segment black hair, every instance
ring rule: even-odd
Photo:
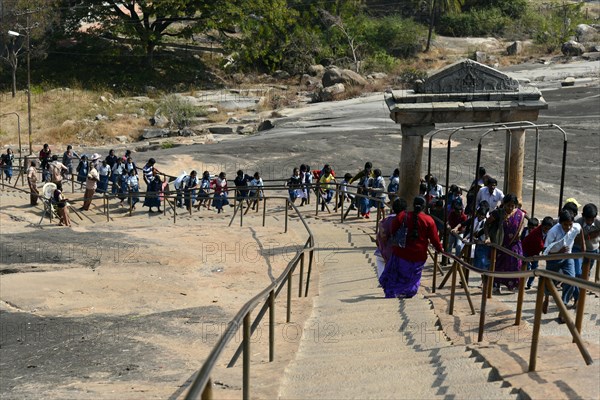
[[[592,203],[587,203],[583,208],[582,212],[582,216],[585,218],[596,218],[598,214],[597,206],[596,205]]]
[[[542,227],[548,226],[546,227],[552,227],[554,224],[554,219],[552,218],[553,217],[548,216],[544,217],[541,223]]]
[[[364,169],[366,170],[367,169],[372,169],[372,163],[370,162],[366,162],[365,165]]]
[[[426,206],[426,202],[425,198],[421,196],[418,196],[414,198],[413,203],[413,212],[414,210],[413,217],[414,215],[413,226],[412,237],[417,239],[419,235],[418,230],[418,214],[424,210]]]
[[[502,202],[503,206],[505,204],[511,203],[515,204],[515,206],[519,205],[518,199],[516,195],[511,193],[507,194],[506,194],[503,199]]]
[[[241,170],[241,169],[237,171],[237,176],[242,176],[244,175],[243,170]]]
[[[430,183],[431,183],[435,185],[437,185],[438,181],[437,177],[433,176],[432,175],[430,179]]]
[[[461,198],[457,198],[453,200],[452,204],[452,208],[456,210],[463,210],[464,208],[463,203]]]
[[[57,189],[62,191],[62,184],[61,182],[57,182],[56,185],[56,187]]]
[[[396,198],[392,204],[392,209],[395,214],[400,214],[401,212],[406,210],[408,206],[406,200],[402,198]]]
[[[449,192],[452,193],[457,193],[459,189],[457,185],[456,184],[452,184],[449,189]]]
[[[301,164],[300,167],[300,171],[302,172],[306,172],[306,166],[305,164]]]
[[[375,169],[373,172],[375,177],[377,177],[381,176],[381,170],[379,169]]]
[[[425,194],[427,191],[427,184],[425,183],[421,183],[419,188],[420,194]]]
[[[148,161],[149,166],[150,165],[154,165],[156,161],[155,160],[154,158],[150,158]]]
[[[563,209],[563,210],[560,211],[559,216],[559,223],[566,222],[568,221],[571,222],[574,220],[574,216],[571,211]]]
[[[344,179],[348,181],[353,178],[352,174],[348,173],[347,172],[344,176]]]
[[[393,172],[392,176],[399,176],[400,172],[399,168],[396,168]]]
[[[568,202],[564,204],[561,210],[561,211],[566,210],[572,213],[574,218],[578,213],[578,208],[576,204],[572,202]]]
[[[489,207],[487,204],[487,202],[488,201],[482,201],[479,207],[476,212],[478,214],[488,215],[487,214],[489,211]],[[486,203],[486,204],[482,204],[485,203]]]
[[[483,177],[486,173],[486,169],[484,167],[480,166],[478,172],[478,176]]]
[[[58,160],[58,155],[55,154],[50,158],[54,161]]]
[[[487,185],[497,185],[498,182],[497,181],[495,178],[489,177],[487,181]]]
[[[535,227],[539,226],[540,222],[538,218],[532,217],[528,219],[528,226],[533,227]]]

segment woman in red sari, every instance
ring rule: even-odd
[[[392,239],[398,230],[407,228],[406,242],[404,247],[393,244],[391,257],[386,261],[386,266],[380,278],[380,283],[385,293],[385,298],[411,298],[418,292],[422,271],[428,254],[427,249],[430,243],[434,246],[436,250],[441,252],[442,248],[435,223],[431,217],[423,212],[426,206],[426,198],[418,196],[414,199],[412,212],[402,211],[392,222],[390,233]]]

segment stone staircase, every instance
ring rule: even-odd
[[[331,256],[321,257],[325,262],[320,266],[318,294],[315,298],[312,314],[305,323],[304,334],[295,359],[287,366],[279,393],[281,399],[317,398],[324,399],[375,398],[380,399],[456,398],[467,399],[512,399],[522,397],[500,380],[494,370],[463,346],[453,346],[440,329],[439,321],[430,302],[419,295],[412,299],[385,299],[378,285],[372,254],[374,245],[369,234],[361,230],[359,224],[347,224],[310,222],[318,248],[320,243],[336,244]]]

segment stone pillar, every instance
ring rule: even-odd
[[[510,149],[507,150],[510,152],[510,162],[507,177],[508,180],[507,193],[514,193],[521,203],[523,201],[522,194],[522,189],[524,169],[525,145],[525,129],[514,129],[510,131],[512,135]]]
[[[398,196],[406,200],[411,209],[413,200],[419,193],[419,188],[421,176],[421,170],[423,147],[423,136],[435,128],[435,124],[419,125],[412,126],[401,124],[402,134],[401,159],[399,164],[400,174],[400,183],[398,192]]]

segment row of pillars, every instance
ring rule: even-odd
[[[401,157],[399,165],[400,173],[400,187],[398,193],[399,197],[404,198],[411,206],[413,197],[418,196],[421,179],[421,172],[423,153],[423,140],[425,135],[435,129],[435,124],[432,124],[415,126],[401,125],[402,135]],[[504,179],[505,185],[503,192],[516,194],[517,198],[522,199],[522,190],[524,166],[525,133],[525,129],[513,129],[506,133],[507,141],[505,160],[506,159]]]

